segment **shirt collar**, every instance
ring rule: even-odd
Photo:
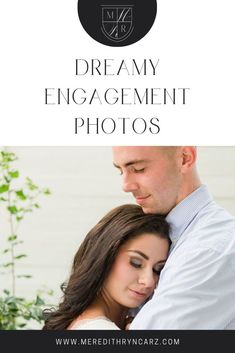
[[[181,235],[192,221],[201,209],[213,200],[213,199],[206,186],[207,185],[202,185],[192,193],[188,196],[175,207],[170,211],[166,218],[171,227],[170,237],[173,247]]]

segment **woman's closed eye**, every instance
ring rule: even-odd
[[[130,265],[136,268],[142,268],[143,266],[143,264],[141,260],[139,259],[130,259]],[[159,266],[153,267],[153,273],[159,276],[161,272],[164,267],[164,265]]]
[[[142,268],[142,261],[140,259],[136,259],[132,258],[134,259],[130,259],[130,265],[136,268]]]
[[[160,266],[153,268],[153,272],[157,275],[159,276],[161,272],[164,267],[164,265],[162,266]]]

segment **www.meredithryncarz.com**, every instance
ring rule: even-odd
[[[167,346],[180,345],[180,338],[160,338],[162,339],[156,338],[146,338],[142,337],[136,338],[94,338],[88,337],[90,338],[55,338],[55,342],[57,346],[162,346]]]

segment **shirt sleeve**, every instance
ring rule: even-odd
[[[160,278],[158,288],[156,289],[152,299],[147,302],[139,312],[131,324],[130,329],[224,329],[234,317],[235,279],[233,266],[231,266],[230,257],[214,250],[205,248],[189,249],[185,247],[181,252],[177,254],[177,258],[173,256],[169,258]]]

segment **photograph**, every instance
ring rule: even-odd
[[[5,308],[1,313],[0,326],[4,330],[156,330],[235,330],[235,314],[233,310],[235,265],[235,241],[234,237],[235,223],[235,147],[170,146],[60,147],[12,147],[1,147],[0,161],[1,243],[1,306]]]

